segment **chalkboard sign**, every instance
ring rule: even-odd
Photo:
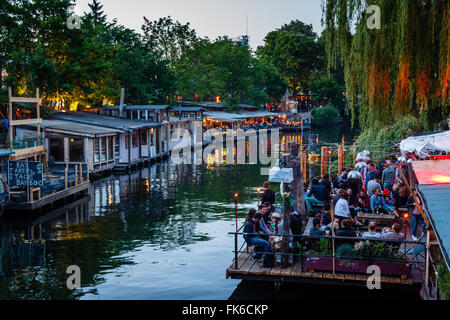
[[[31,187],[35,188],[43,186],[43,162],[36,162],[24,161],[20,161],[8,161],[8,182],[10,187]]]

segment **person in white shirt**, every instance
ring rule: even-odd
[[[337,217],[341,220],[344,219],[349,219],[353,220],[352,215],[351,217],[348,201],[348,194],[344,193],[338,201],[337,201],[334,214]]]
[[[381,239],[382,237],[381,233],[376,232],[377,224],[374,222],[373,221],[369,223],[368,230],[362,234],[362,237],[366,239]]]

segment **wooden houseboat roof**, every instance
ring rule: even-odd
[[[151,128],[163,126],[161,123],[142,121],[144,120],[138,120],[124,119],[116,117],[101,115],[91,112],[77,112],[69,111],[71,112],[56,113],[54,116],[55,119],[64,120],[93,125],[110,128],[121,129],[121,130],[130,131],[141,128]]]
[[[76,134],[80,136],[93,137],[112,135],[118,133],[122,133],[126,131],[114,128],[109,128],[93,125],[64,120],[43,120],[40,127],[48,130],[62,133],[71,134]],[[34,127],[37,125],[29,125]]]

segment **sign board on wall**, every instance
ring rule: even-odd
[[[35,188],[43,186],[43,162],[33,162],[20,160],[18,161],[8,161],[8,183],[10,187],[31,187]]]

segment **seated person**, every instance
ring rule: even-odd
[[[327,229],[330,230],[330,236],[332,233],[332,228],[334,228],[334,230],[335,236],[340,228],[340,220],[336,218],[333,222],[327,225]]]
[[[336,197],[333,200],[333,206],[336,207],[336,205],[339,200],[345,192],[345,189],[339,189],[339,190]]]
[[[357,236],[355,230],[352,228],[353,224],[352,220],[348,219],[344,219],[342,222],[342,226],[343,228],[339,230],[336,234],[336,236],[343,237],[355,237]]]
[[[314,178],[311,182],[311,188],[305,198],[306,205],[308,210],[312,210],[312,205],[315,204],[323,204],[326,200],[328,196],[324,185],[320,184],[318,179]]]
[[[383,209],[389,214],[394,214],[398,217],[399,216],[395,209],[395,203],[393,198],[389,190],[385,189],[383,192],[381,200],[382,206]]]
[[[358,195],[357,195],[355,208],[356,208],[358,212],[363,213],[369,213],[370,211],[370,198],[364,190],[362,189]]]
[[[399,223],[394,223],[391,228],[387,227],[384,228],[382,232],[382,238],[385,239],[400,241],[404,240],[405,237],[403,233],[401,233],[401,227]]]
[[[322,227],[325,226],[326,226],[331,223],[331,214],[330,205],[328,204],[326,204],[324,210],[321,214],[322,222]]]
[[[362,234],[362,237],[366,239],[381,239],[381,233],[376,232],[377,224],[373,221],[369,223],[368,230]]]
[[[243,231],[245,240],[249,246],[255,246],[255,252],[254,259],[262,259],[262,253],[257,251],[261,250],[265,253],[267,252],[271,252],[271,246],[269,242],[254,233],[263,233],[259,228],[260,222],[262,220],[262,216],[260,213],[256,213],[252,218],[247,221],[244,227]]]
[[[373,194],[370,198],[370,208],[372,213],[388,213],[383,209],[381,197],[381,192],[379,188],[374,188],[373,193]]]
[[[336,204],[334,216],[339,219],[341,220],[341,221],[345,219],[352,219],[348,202],[348,194],[346,193],[345,192]]]
[[[310,230],[310,235],[313,236],[325,236],[325,231],[321,230],[321,217],[317,217],[316,215],[313,220],[313,226]]]

